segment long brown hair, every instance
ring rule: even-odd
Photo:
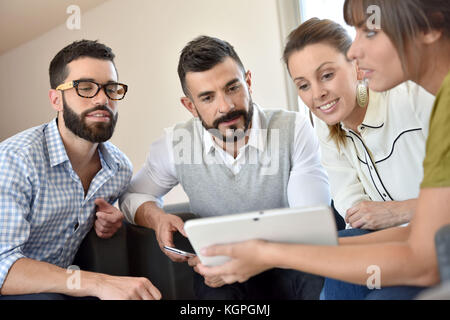
[[[347,58],[346,54],[352,43],[351,38],[343,27],[337,23],[327,19],[312,18],[303,23],[289,34],[287,43],[284,50],[283,59],[289,71],[288,60],[293,53],[301,50],[308,45],[320,43],[325,43],[331,46],[341,53]],[[340,123],[327,127],[330,129],[329,138],[335,141],[338,146],[341,144],[345,145],[346,141],[345,136],[345,132],[342,128]]]

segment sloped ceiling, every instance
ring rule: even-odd
[[[70,15],[67,11],[67,8],[72,5],[77,5],[80,9],[82,13],[103,3],[109,0],[0,0],[0,55],[29,41],[66,22]]]

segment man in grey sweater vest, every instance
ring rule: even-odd
[[[120,206],[129,222],[154,229],[160,246],[173,246],[173,233],[178,231],[184,235],[183,222],[179,217],[163,212],[160,198],[180,182],[188,197],[192,212],[201,217],[214,216],[276,208],[330,204],[328,177],[320,164],[319,145],[311,126],[306,118],[297,113],[280,110],[263,110],[251,99],[251,73],[245,70],[241,61],[231,45],[219,39],[202,36],[190,42],[181,53],[178,71],[185,97],[181,98],[182,103],[195,118],[170,128],[164,136],[152,144],[148,158],[144,166],[133,179],[128,191],[121,199]],[[323,279],[319,277],[292,270],[272,269],[241,284],[225,285],[221,278],[206,278],[195,272],[194,291],[199,299],[315,299],[319,297]],[[168,257],[177,262],[187,262],[197,271],[198,258],[185,258],[163,250]]]

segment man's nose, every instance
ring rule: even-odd
[[[108,105],[109,99],[105,92],[105,89],[102,87],[99,91],[97,95],[96,96],[92,98],[95,105]]]
[[[218,95],[217,100],[219,113],[221,113],[225,114],[229,112],[235,108],[234,104],[231,99],[224,95]]]

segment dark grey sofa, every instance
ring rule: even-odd
[[[94,230],[90,231],[82,243],[73,264],[78,266],[83,270],[105,273],[110,275],[147,277],[161,292],[163,299],[169,300],[182,299],[195,299],[192,286],[193,270],[185,263],[174,263],[161,251],[157,242],[154,231],[146,228],[124,223],[120,230],[110,239],[102,239],[97,236]],[[195,218],[194,214],[189,213],[189,204],[179,204],[177,205],[167,206],[163,209],[167,212],[176,214],[184,220]],[[174,236],[175,246],[186,251],[193,251],[189,241],[178,232]]]
[[[449,224],[442,227],[436,232],[435,237],[435,244],[439,270],[440,279],[440,283],[436,286],[421,293],[416,299],[421,300],[450,300],[450,224]]]
[[[441,283],[450,282],[450,224],[442,227],[438,230],[435,236],[435,240],[436,250],[438,260]]]

